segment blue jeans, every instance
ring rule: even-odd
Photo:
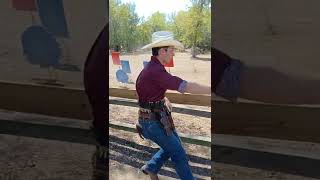
[[[160,150],[153,156],[151,160],[147,162],[146,166],[146,170],[152,173],[157,174],[160,170],[163,165],[170,157],[175,166],[175,169],[180,179],[185,180],[194,180],[188,161],[186,153],[182,146],[181,141],[176,131],[173,132],[171,136],[166,135],[165,131],[160,122],[156,120],[143,120],[139,122],[142,128],[142,134],[145,138],[150,140],[154,142],[160,146]]]

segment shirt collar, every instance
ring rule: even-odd
[[[157,64],[157,65],[161,65],[163,67],[165,66],[161,64],[159,60],[158,60],[156,56],[151,56],[151,61]]]

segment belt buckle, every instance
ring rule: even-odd
[[[151,113],[151,110],[149,109],[141,108],[140,106],[139,110],[144,113]]]
[[[144,110],[139,109],[138,114],[139,114],[139,118],[143,120],[146,120],[150,119],[151,111],[148,109],[142,109]]]

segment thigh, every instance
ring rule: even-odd
[[[178,153],[181,155],[185,154],[185,152],[183,148],[180,140],[179,137],[176,132],[175,132],[168,136],[166,134],[164,129],[160,123],[155,123],[151,125],[146,129],[146,133],[148,134],[148,138],[157,144],[165,151],[171,154],[171,156]]]

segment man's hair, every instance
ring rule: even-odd
[[[170,46],[164,46],[160,47],[156,47],[152,48],[152,55],[155,56],[159,55],[158,52],[161,48],[167,48]]]
[[[116,45],[114,49],[114,51],[119,52],[120,52],[120,46],[118,45]]]

